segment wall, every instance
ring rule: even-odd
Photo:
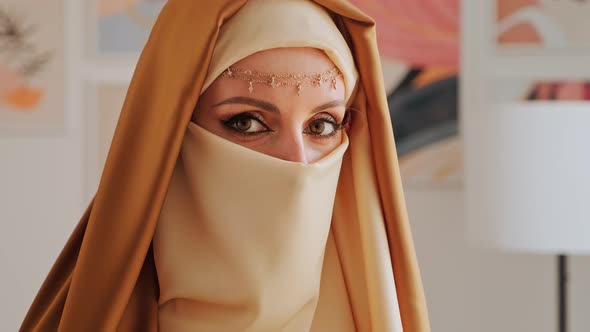
[[[71,132],[62,137],[9,138],[0,136],[0,271],[0,331],[16,331],[34,296],[82,212],[83,198],[82,183],[83,183],[80,128],[72,128]]]
[[[407,203],[426,291],[433,331],[450,332],[491,332],[495,331],[512,332],[556,332],[557,296],[556,257],[544,255],[505,253],[474,248],[464,243],[463,193],[456,191],[406,191]],[[570,332],[584,332],[589,330],[590,324],[587,309],[590,304],[590,259],[586,257],[571,257],[569,279],[569,318]]]
[[[79,15],[82,3],[77,0],[66,0],[65,21],[65,62],[68,66],[65,73],[66,103],[66,121],[63,129],[52,132],[20,133],[0,133],[0,295],[0,331],[17,331],[25,314],[40,286],[82,213],[87,202],[85,196],[86,182],[86,134],[85,112],[82,106],[83,86],[80,82],[82,73],[81,58],[82,30],[83,18]]]

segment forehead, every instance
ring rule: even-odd
[[[235,96],[246,96],[263,99],[279,104],[284,104],[297,102],[298,104],[307,103],[311,104],[331,101],[344,98],[345,91],[342,77],[337,77],[336,89],[332,89],[332,84],[325,84],[320,87],[308,85],[302,86],[301,95],[297,96],[297,88],[293,86],[273,88],[266,84],[253,84],[253,93],[248,92],[249,85],[248,81],[229,78],[222,75],[216,79],[203,96],[208,99],[219,100]],[[326,72],[335,67],[331,60],[323,51],[313,48],[276,48],[255,53],[235,63],[232,67],[255,72],[273,74],[317,74]]]
[[[261,51],[253,54],[235,63],[234,66],[239,67],[247,67],[251,69],[259,71],[284,72],[297,72],[314,73],[328,70],[334,66],[334,65],[327,55],[321,50],[314,48],[277,48]]]

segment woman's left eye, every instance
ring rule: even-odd
[[[335,134],[338,130],[338,125],[334,121],[326,119],[318,119],[311,122],[305,130],[304,133],[315,136],[324,137],[329,137]]]

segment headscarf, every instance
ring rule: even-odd
[[[320,49],[326,53],[343,75],[345,88],[345,100],[349,99],[353,92],[358,75],[352,54],[345,40],[327,11],[320,6],[310,1],[289,1],[257,0],[248,2],[237,13],[220,28],[219,38],[216,43],[207,75],[202,88],[202,93],[227,68],[243,58],[259,51],[283,47],[307,47]]]
[[[153,258],[152,241],[191,116],[205,83],[221,26],[242,8],[246,0],[197,1],[193,0],[169,0],[156,22],[132,79],[97,193],[47,278],[23,322],[22,331],[157,331],[159,287]],[[355,110],[349,134],[350,145],[342,163],[331,228],[326,253],[338,257],[356,328],[360,331],[394,331],[391,309],[398,303],[404,331],[429,331],[426,304],[409,227],[376,44],[374,22],[352,5],[342,0],[316,0],[315,2],[331,11],[337,25],[352,51],[359,73],[359,82],[350,104]],[[318,313],[325,309],[320,300]]]
[[[325,256],[341,164],[349,141],[344,133],[341,145],[321,160],[308,165],[277,159],[227,141],[208,132],[197,124],[189,123],[153,240],[154,256],[160,290],[158,323],[160,332],[204,331],[211,332],[239,331],[250,332],[274,331],[295,332],[337,330],[341,332],[356,331],[346,289],[334,287],[345,284],[341,274],[330,274],[326,268],[335,265],[337,271],[342,270],[336,255]],[[311,47],[323,50],[336,64],[344,80],[346,100],[350,98],[358,75],[349,47],[329,14],[323,7],[307,0],[250,0],[222,26],[202,91],[238,60],[259,51],[280,47]],[[315,314],[320,297],[323,305],[331,303],[321,314]],[[399,310],[396,306],[391,313],[399,327]],[[331,89],[328,84],[311,88]],[[333,319],[334,313],[341,317],[339,321]],[[323,272],[324,261],[328,261]]]

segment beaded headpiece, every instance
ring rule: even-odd
[[[292,73],[288,73],[278,74],[253,71],[248,69],[242,69],[231,66],[221,74],[225,77],[246,81],[249,83],[248,91],[253,94],[254,88],[254,84],[262,84],[273,87],[271,88],[294,86],[297,90],[297,95],[301,95],[302,87],[308,85],[316,87],[320,87],[327,83],[331,84],[332,89],[336,89],[336,79],[343,74],[335,67],[325,72],[312,74]]]

